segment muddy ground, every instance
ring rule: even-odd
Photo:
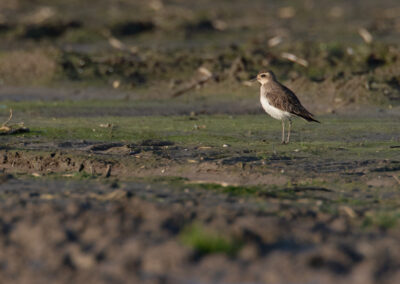
[[[7,283],[241,283],[312,284],[316,283],[387,284],[400,282],[400,126],[400,17],[400,7],[395,0],[375,1],[207,1],[47,1],[8,0],[0,2],[0,113],[2,124],[0,140],[0,280]],[[280,80],[294,90],[307,108],[315,114],[322,124],[311,124],[296,119],[290,145],[280,145],[280,123],[263,114],[258,101],[258,86],[248,81],[262,69],[273,69]],[[4,135],[4,128],[18,131]],[[11,108],[13,117],[7,122]]]

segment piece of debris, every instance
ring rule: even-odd
[[[198,72],[205,76],[206,77],[212,77],[213,75],[211,71],[204,67],[200,67],[198,70]]]
[[[68,173],[70,174],[64,174],[61,176],[66,177],[73,177],[76,175],[72,173]]]
[[[107,178],[110,177],[111,173],[112,166],[110,165],[112,164],[108,164],[107,168],[106,169],[105,177]]]
[[[304,67],[308,67],[309,64],[307,60],[300,58],[295,55],[291,53],[283,52],[281,55],[281,57],[298,64],[304,66]]]
[[[216,30],[223,31],[227,29],[228,25],[226,22],[218,19],[212,22],[213,25]]]
[[[212,149],[212,147],[208,146],[201,146],[197,148],[200,150],[205,150]]]
[[[235,186],[239,186],[239,184],[226,182],[222,181],[210,180],[190,180],[184,183],[189,184],[213,184],[218,185],[224,187]]]
[[[93,177],[96,173],[95,170],[93,166],[94,165],[90,165],[90,173]]]
[[[199,125],[195,124],[194,127],[194,129],[198,130],[199,129],[206,129],[206,125]]]
[[[51,194],[42,194],[41,193],[40,198],[46,200],[51,200],[55,198],[55,196]]]
[[[118,49],[123,51],[127,51],[133,54],[135,54],[138,52],[138,48],[135,46],[128,46],[118,39],[114,37],[109,37],[108,39],[109,43],[113,48]]]
[[[25,127],[23,122],[16,124],[12,125],[8,125],[8,124],[11,120],[13,115],[12,109],[10,109],[10,115],[8,119],[4,122],[0,128],[0,135],[7,135],[23,133],[29,132],[29,128]]]
[[[122,82],[118,80],[114,80],[112,84],[113,88],[116,89],[120,87],[121,83]]]
[[[109,123],[104,123],[106,124],[99,124],[99,127],[104,128],[109,128],[113,127],[113,124]]]
[[[373,36],[372,35],[368,30],[364,28],[360,28],[358,31],[359,34],[362,38],[367,44],[371,44],[373,40]]]
[[[268,40],[268,45],[269,47],[273,47],[279,45],[283,40],[284,39],[280,36],[276,36],[271,38]]]
[[[119,50],[131,53],[132,54],[137,54],[138,52],[138,47],[134,46],[129,46],[124,43],[120,40],[113,36],[109,30],[104,30],[102,33],[107,39],[110,46],[118,50]]]
[[[188,84],[185,85],[181,88],[173,92],[170,96],[174,98],[180,96],[189,91],[197,87],[199,87],[211,79],[214,78],[214,74],[211,71],[204,67],[199,67],[198,71],[200,74],[200,78],[191,80]]]
[[[400,186],[400,180],[398,176],[394,175],[393,174],[393,177],[397,182]]]
[[[347,206],[340,206],[339,209],[339,211],[343,212],[345,214],[349,217],[351,218],[355,218],[357,216],[353,209]]]

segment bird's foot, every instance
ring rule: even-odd
[[[288,142],[287,142],[283,140],[284,141],[281,141],[282,146],[283,145],[288,144]]]

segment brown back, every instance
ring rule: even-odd
[[[275,107],[279,109],[301,117],[309,121],[313,121],[318,122],[318,121],[314,119],[312,114],[304,108],[299,100],[295,94],[288,88],[281,84],[277,81],[271,81],[268,83],[263,85],[264,91],[269,103]]]

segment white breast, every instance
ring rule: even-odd
[[[263,109],[272,117],[279,120],[285,120],[291,117],[291,115],[289,112],[283,111],[269,104],[267,97],[265,95],[261,94],[260,97],[260,99]]]

